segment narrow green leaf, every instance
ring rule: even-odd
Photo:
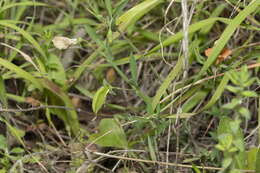
[[[4,81],[1,74],[0,75],[0,97],[1,103],[2,103],[4,108],[8,108],[7,99],[6,91]]]
[[[24,38],[28,40],[36,49],[43,57],[43,58],[47,59],[47,57],[45,53],[41,47],[38,43],[29,33],[22,29],[11,23],[13,21],[7,20],[1,20],[0,25],[5,26],[3,27],[8,27],[17,31],[22,34]]]
[[[211,14],[209,18],[218,17],[222,12],[228,4],[226,3],[222,3],[218,5]],[[209,24],[208,26],[201,29],[200,34],[204,35],[208,33],[212,28],[214,25],[214,23]]]
[[[201,173],[199,169],[198,169],[196,165],[192,164],[192,166],[193,170],[197,173]]]
[[[153,161],[157,161],[155,152],[151,139],[149,135],[148,137],[148,144],[150,156]]]
[[[2,149],[4,151],[8,150],[7,146],[7,142],[5,137],[1,134],[0,135],[0,149]]]
[[[209,91],[207,90],[201,90],[199,91],[190,97],[188,101],[187,99],[187,102],[184,103],[182,108],[182,112],[188,112],[193,108],[207,96]]]
[[[189,26],[188,34],[190,35],[191,34],[205,27],[207,27],[211,24],[215,23],[216,21],[220,21],[225,23],[229,23],[230,21],[229,19],[217,17],[215,18],[211,18],[200,21]],[[165,47],[171,45],[176,42],[182,39],[183,37],[183,31],[179,31],[179,32],[171,36],[162,42],[162,46],[161,44],[159,44],[147,53],[148,56],[150,54],[161,49],[161,46]]]
[[[136,61],[134,57],[132,52],[131,51],[130,58],[130,67],[132,78],[136,85],[137,85],[137,66]]]
[[[109,15],[110,19],[112,19],[112,10],[111,1],[109,0],[105,0],[105,5]]]
[[[14,127],[4,119],[1,117],[0,116],[0,121],[4,122],[6,124],[12,135],[12,136],[16,137],[16,139],[20,142],[23,147],[25,147],[25,145],[22,139],[22,138],[25,134],[26,133],[22,130],[18,129]]]
[[[53,82],[47,79],[40,79],[39,81],[45,89],[47,89],[57,96],[59,97],[68,109],[67,111],[58,109],[57,111],[60,113],[59,117],[60,115],[63,119],[67,127],[69,127],[75,135],[78,133],[79,127],[78,117],[76,112],[77,111],[73,110],[74,106],[71,101],[71,100],[65,92],[57,85]]]
[[[258,0],[257,1],[253,1],[246,7],[241,11],[239,13],[228,25],[217,42],[212,51],[206,62],[204,64],[201,70],[197,76],[197,79],[206,72],[206,71],[215,60],[233,34],[238,27],[243,21],[246,17],[247,17],[260,5],[260,1]]]
[[[213,106],[220,97],[222,94],[225,88],[228,83],[229,79],[229,77],[225,74],[216,90],[216,91],[213,95],[210,100],[199,112],[202,112]]]
[[[85,28],[88,34],[91,38],[91,39],[97,43],[100,47],[104,47],[104,45],[100,36],[96,33],[94,29],[87,25],[85,25]]]
[[[25,71],[19,67],[8,61],[4,59],[0,58],[0,65],[4,66],[6,68],[15,73],[21,78],[23,78],[29,81],[37,88],[41,90],[44,88],[42,86],[36,78],[29,73]]]
[[[126,4],[127,6],[128,0],[125,0],[121,2],[113,11],[114,18],[115,17],[116,17],[122,13],[123,9],[124,7],[125,9]]]
[[[260,152],[259,148],[257,154],[256,159],[255,172],[255,173],[259,173],[260,171],[260,163],[259,165],[260,161]]]
[[[118,25],[120,31],[124,31],[125,30],[129,27],[135,24],[137,20],[138,20],[143,16],[149,12],[151,10],[161,3],[165,1],[163,0],[146,0],[135,6],[126,12],[116,20],[116,24]]]
[[[8,9],[13,7],[24,6],[49,6],[48,4],[32,1],[24,1],[26,2],[11,3],[7,5],[3,5],[5,6],[1,7],[0,12],[1,13]]]
[[[99,88],[97,92],[95,93],[92,104],[92,109],[95,114],[97,114],[97,113],[104,103],[105,101],[105,99],[109,91],[109,88],[105,86],[104,86],[100,88]]]
[[[197,114],[195,113],[181,113],[180,115],[179,113],[179,118],[189,118]],[[171,115],[162,115],[162,117],[169,118],[176,118],[174,119],[178,118],[178,114],[175,114]]]
[[[260,126],[260,97],[259,95],[258,102],[258,126]],[[260,127],[258,130],[258,146],[260,143]],[[259,168],[259,173],[260,171],[260,166]],[[260,158],[260,153],[259,156]],[[258,160],[260,161],[260,159]],[[259,162],[259,163],[260,163],[260,162]]]
[[[152,104],[152,108],[154,111],[159,102],[162,96],[163,95],[170,84],[175,78],[182,68],[183,59],[183,55],[182,57],[178,59],[178,61],[176,65],[169,74],[166,78],[162,85],[160,87],[157,91],[156,94],[153,99]]]

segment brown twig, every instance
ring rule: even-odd
[[[94,154],[97,155],[104,157],[113,158],[117,159],[133,161],[138,162],[149,163],[163,165],[173,166],[177,167],[186,168],[193,168],[193,166],[192,165],[188,165],[175,163],[170,163],[158,161],[147,160],[141,159],[132,158],[128,157],[118,156],[102,153],[89,150],[85,149],[88,150],[85,152],[89,152]],[[195,166],[199,169],[216,170],[222,170],[222,168],[213,167],[203,166]],[[256,172],[253,170],[241,170],[239,171],[246,172]]]

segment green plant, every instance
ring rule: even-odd
[[[8,169],[12,166],[13,162],[19,159],[23,156],[24,152],[25,152],[24,149],[20,148],[21,147],[16,147],[10,150],[8,149],[7,144],[6,138],[2,135],[0,135],[0,158],[1,162],[0,164],[1,166],[0,173],[4,173],[8,171]]]
[[[248,109],[243,104],[245,99],[249,97],[256,97],[258,96],[256,92],[248,90],[246,89],[250,86],[256,81],[256,77],[251,77],[251,73],[246,66],[243,66],[240,71],[230,70],[227,74],[229,78],[233,85],[227,85],[226,89],[233,93],[236,97],[232,99],[230,103],[223,105],[222,109],[228,109],[232,111],[232,118],[226,117],[222,117],[218,126],[217,135],[219,143],[216,146],[216,148],[223,152],[224,160],[223,158],[222,165],[223,171],[227,171],[233,173],[242,172],[238,170],[247,169],[246,160],[246,149],[244,141],[244,136],[242,131],[240,127],[242,122],[244,118],[250,119],[250,113]]]

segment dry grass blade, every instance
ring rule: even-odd
[[[39,69],[33,61],[31,57],[25,53],[16,48],[4,43],[0,43],[2,45],[14,50],[18,52],[23,56],[25,60],[32,64],[37,71],[40,72],[40,70]]]

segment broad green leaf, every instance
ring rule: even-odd
[[[242,91],[241,94],[246,97],[257,97],[258,95],[256,92],[252,91]]]
[[[89,137],[90,141],[102,146],[109,147],[117,147],[121,148],[126,149],[128,148],[128,144],[127,141],[126,136],[122,128],[118,123],[116,120],[112,119],[105,118],[103,119],[102,119],[99,125],[99,132],[98,134],[94,134]]]
[[[229,77],[229,78],[233,84],[238,85],[236,86],[240,86],[240,82],[241,82],[239,75],[239,72],[232,70],[231,70],[226,73]]]
[[[19,147],[17,147],[13,148],[10,152],[11,153],[19,154],[24,153],[24,149],[23,149]]]
[[[234,158],[235,162],[235,168],[242,170],[245,170],[247,168],[246,163],[246,159],[247,161],[246,156],[246,151],[242,151],[244,152],[240,152],[236,155],[235,156],[235,160]]]
[[[97,114],[97,113],[104,103],[107,95],[109,91],[109,88],[105,86],[104,86],[100,88],[99,88],[97,92],[95,93],[92,104],[92,109],[95,114]]]
[[[227,84],[226,89],[236,94],[237,93],[243,90],[243,88],[241,87],[236,87],[229,85],[228,86]]]
[[[233,140],[234,145],[241,151],[243,151],[241,152],[245,151],[245,144],[243,140],[244,139],[238,139],[240,138]]]
[[[237,118],[233,121],[232,121],[229,123],[230,127],[230,128],[234,134],[236,134],[240,128],[241,119]]]
[[[239,113],[244,117],[248,119],[250,119],[250,113],[248,109],[244,107],[240,107],[238,110]]]
[[[229,149],[231,146],[233,139],[232,135],[228,133],[224,133],[226,134],[222,134],[218,136],[218,138],[222,146],[223,146],[227,149]]]
[[[232,119],[231,119],[227,117],[222,117],[220,120],[219,125],[217,131],[218,136],[222,134],[228,133],[232,134],[232,132],[230,128],[230,124],[228,123],[232,122]]]
[[[206,72],[206,71],[215,60],[221,52],[224,47],[235,31],[244,20],[260,5],[260,1],[258,0],[254,1],[251,2],[251,3],[238,13],[238,15],[232,20],[231,21],[226,28],[217,42],[209,56],[207,60],[204,64],[202,68],[197,77],[198,78]]]
[[[228,157],[226,158],[222,161],[222,166],[224,169],[228,168],[228,165],[229,167],[232,162],[232,158]]]
[[[224,152],[226,150],[224,146],[220,144],[218,144],[214,146],[219,150]]]
[[[234,100],[233,98],[231,102],[224,105],[223,104],[223,108],[230,109],[234,109],[234,108],[242,103],[242,100],[238,98],[234,98]]]
[[[242,83],[243,87],[248,87],[252,85],[256,80],[256,78],[252,78],[250,79],[244,83]]]
[[[258,148],[256,147],[252,147],[248,152],[247,157],[248,169],[251,170],[255,170],[256,168],[256,163]]]
[[[149,12],[151,10],[161,3],[165,1],[163,0],[146,0],[135,6],[126,12],[116,20],[116,24],[118,25],[120,31],[124,31],[125,30],[129,27],[135,24],[137,20],[138,20],[143,16]]]

